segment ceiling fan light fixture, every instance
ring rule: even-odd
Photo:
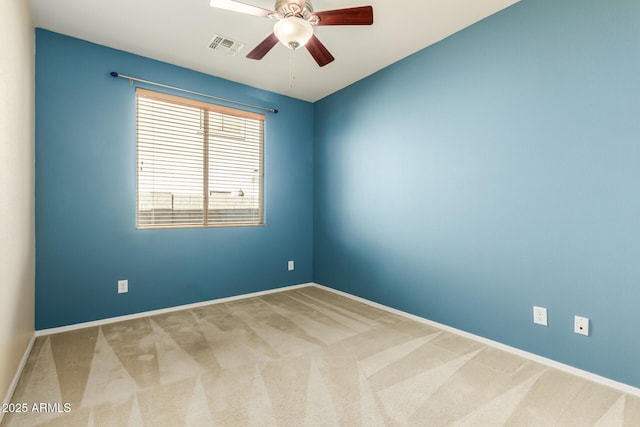
[[[290,49],[295,50],[305,45],[313,35],[313,28],[311,24],[302,18],[295,16],[289,16],[278,21],[274,26],[274,32],[279,41]]]

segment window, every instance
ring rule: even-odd
[[[198,227],[253,225],[263,225],[263,144],[264,115],[215,105],[137,88],[137,228]]]

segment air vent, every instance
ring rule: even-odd
[[[209,43],[209,48],[220,54],[231,56],[234,56],[244,45],[244,44],[220,35],[215,34]]]

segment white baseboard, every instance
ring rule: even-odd
[[[427,325],[431,326],[474,340],[492,347],[527,359],[538,363],[582,378],[635,396],[640,397],[640,389],[581,369],[516,348],[439,323],[399,310],[341,291],[328,287],[314,283],[311,284],[314,286],[329,291],[376,308],[414,320]]]
[[[103,325],[157,315],[178,311],[185,310],[221,303],[235,301],[252,297],[256,297],[310,286],[314,285],[311,283],[294,285],[257,292],[222,298],[178,306],[126,315],[86,322],[65,326],[39,330],[35,332],[35,337],[50,335],[75,330]]]
[[[35,333],[31,337],[25,350],[23,356],[12,381],[10,385],[6,395],[2,403],[4,404],[8,404],[10,403],[25,366],[34,344],[35,340]],[[0,425],[2,422],[4,412],[0,410]]]

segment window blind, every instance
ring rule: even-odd
[[[195,227],[255,225],[263,225],[263,175],[264,115],[137,88],[137,228]]]

